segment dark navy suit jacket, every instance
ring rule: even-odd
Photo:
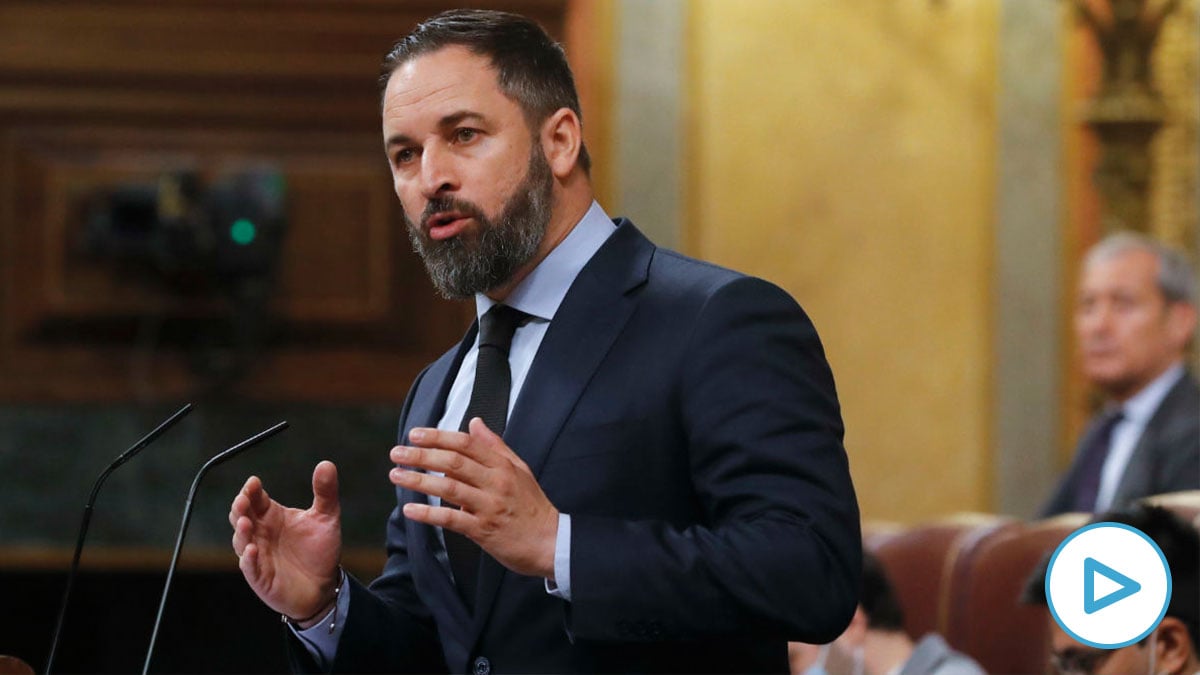
[[[1186,373],[1172,386],[1147,424],[1135,447],[1115,492],[1111,509],[1124,509],[1143,497],[1172,492],[1200,489],[1200,387],[1192,374]],[[1043,518],[1072,510],[1082,469],[1080,449],[1092,444],[1092,437],[1099,433],[1100,421],[1098,417],[1091,422],[1081,437],[1071,466],[1061,480],[1054,493],[1041,512]]]
[[[787,672],[785,641],[827,642],[844,630],[855,608],[861,567],[859,516],[842,441],[843,428],[830,369],[811,321],[787,294],[771,284],[654,247],[630,222],[624,221],[578,275],[551,323],[511,412],[504,439],[530,467],[552,504],[572,517],[570,603],[547,594],[543,579],[516,575],[485,555],[474,616],[467,611],[439,557],[436,531],[393,512],[388,525],[388,561],[383,575],[368,588],[352,580],[350,610],[333,668],[338,671],[571,672]],[[474,340],[474,327],[457,346],[426,369],[412,387],[400,418],[401,442],[414,426],[436,426],[458,366]],[[425,500],[424,495],[398,490],[399,503]]]

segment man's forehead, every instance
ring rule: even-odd
[[[1099,267],[1133,269],[1141,269],[1156,270],[1158,263],[1158,257],[1151,251],[1140,248],[1132,248],[1111,253],[1091,261],[1089,267]]]
[[[463,46],[453,45],[413,57],[396,68],[389,78],[385,91],[385,108],[389,100],[402,101],[466,89],[499,90],[497,74],[490,60],[485,56],[475,54]]]
[[[1159,261],[1153,253],[1139,249],[1132,249],[1089,261],[1082,270],[1082,280],[1085,284],[1090,281],[1107,281],[1133,286],[1147,285],[1152,286],[1156,283]]]

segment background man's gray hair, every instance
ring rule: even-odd
[[[1107,260],[1130,251],[1139,250],[1149,252],[1159,260],[1158,286],[1168,302],[1180,302],[1195,306],[1196,302],[1196,282],[1192,268],[1183,252],[1148,236],[1132,232],[1119,232],[1107,236],[1089,249],[1084,258],[1085,267],[1097,262]]]

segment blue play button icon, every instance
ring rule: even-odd
[[[1140,583],[1102,563],[1091,557],[1085,557],[1084,562],[1084,611],[1088,614],[1092,614],[1139,592],[1142,588]],[[1117,589],[1110,592],[1099,598],[1096,597],[1096,580],[1097,574],[1118,585]]]
[[[1171,596],[1172,580],[1165,558],[1155,542],[1136,528],[1117,522],[1100,522],[1088,525],[1070,534],[1058,547],[1050,559],[1046,573],[1045,586],[1048,608],[1053,618],[1068,635],[1079,642],[1098,649],[1117,649],[1131,645],[1145,638],[1164,617]]]

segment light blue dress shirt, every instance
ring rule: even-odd
[[[615,224],[595,200],[578,224],[510,294],[505,300],[505,304],[529,314],[532,318],[516,329],[510,349],[509,358],[511,375],[510,412],[518,399],[527,374],[549,326],[570,287],[582,269],[615,230]],[[311,628],[302,631],[292,628],[322,668],[327,668],[333,659],[341,633],[350,609],[348,582],[344,582],[337,600],[337,608]],[[465,356],[449,392],[444,413],[437,426],[441,430],[458,430],[467,408],[474,380],[478,354],[478,335],[475,343]],[[570,601],[570,516],[560,512],[554,559],[555,583],[546,580],[547,591],[559,598]],[[477,294],[475,298],[477,317],[481,317],[496,303],[484,294]],[[437,533],[443,544],[442,559],[444,564],[444,541],[440,527]],[[430,503],[440,504],[440,498],[430,497]],[[329,624],[333,617],[338,617],[331,631]]]

